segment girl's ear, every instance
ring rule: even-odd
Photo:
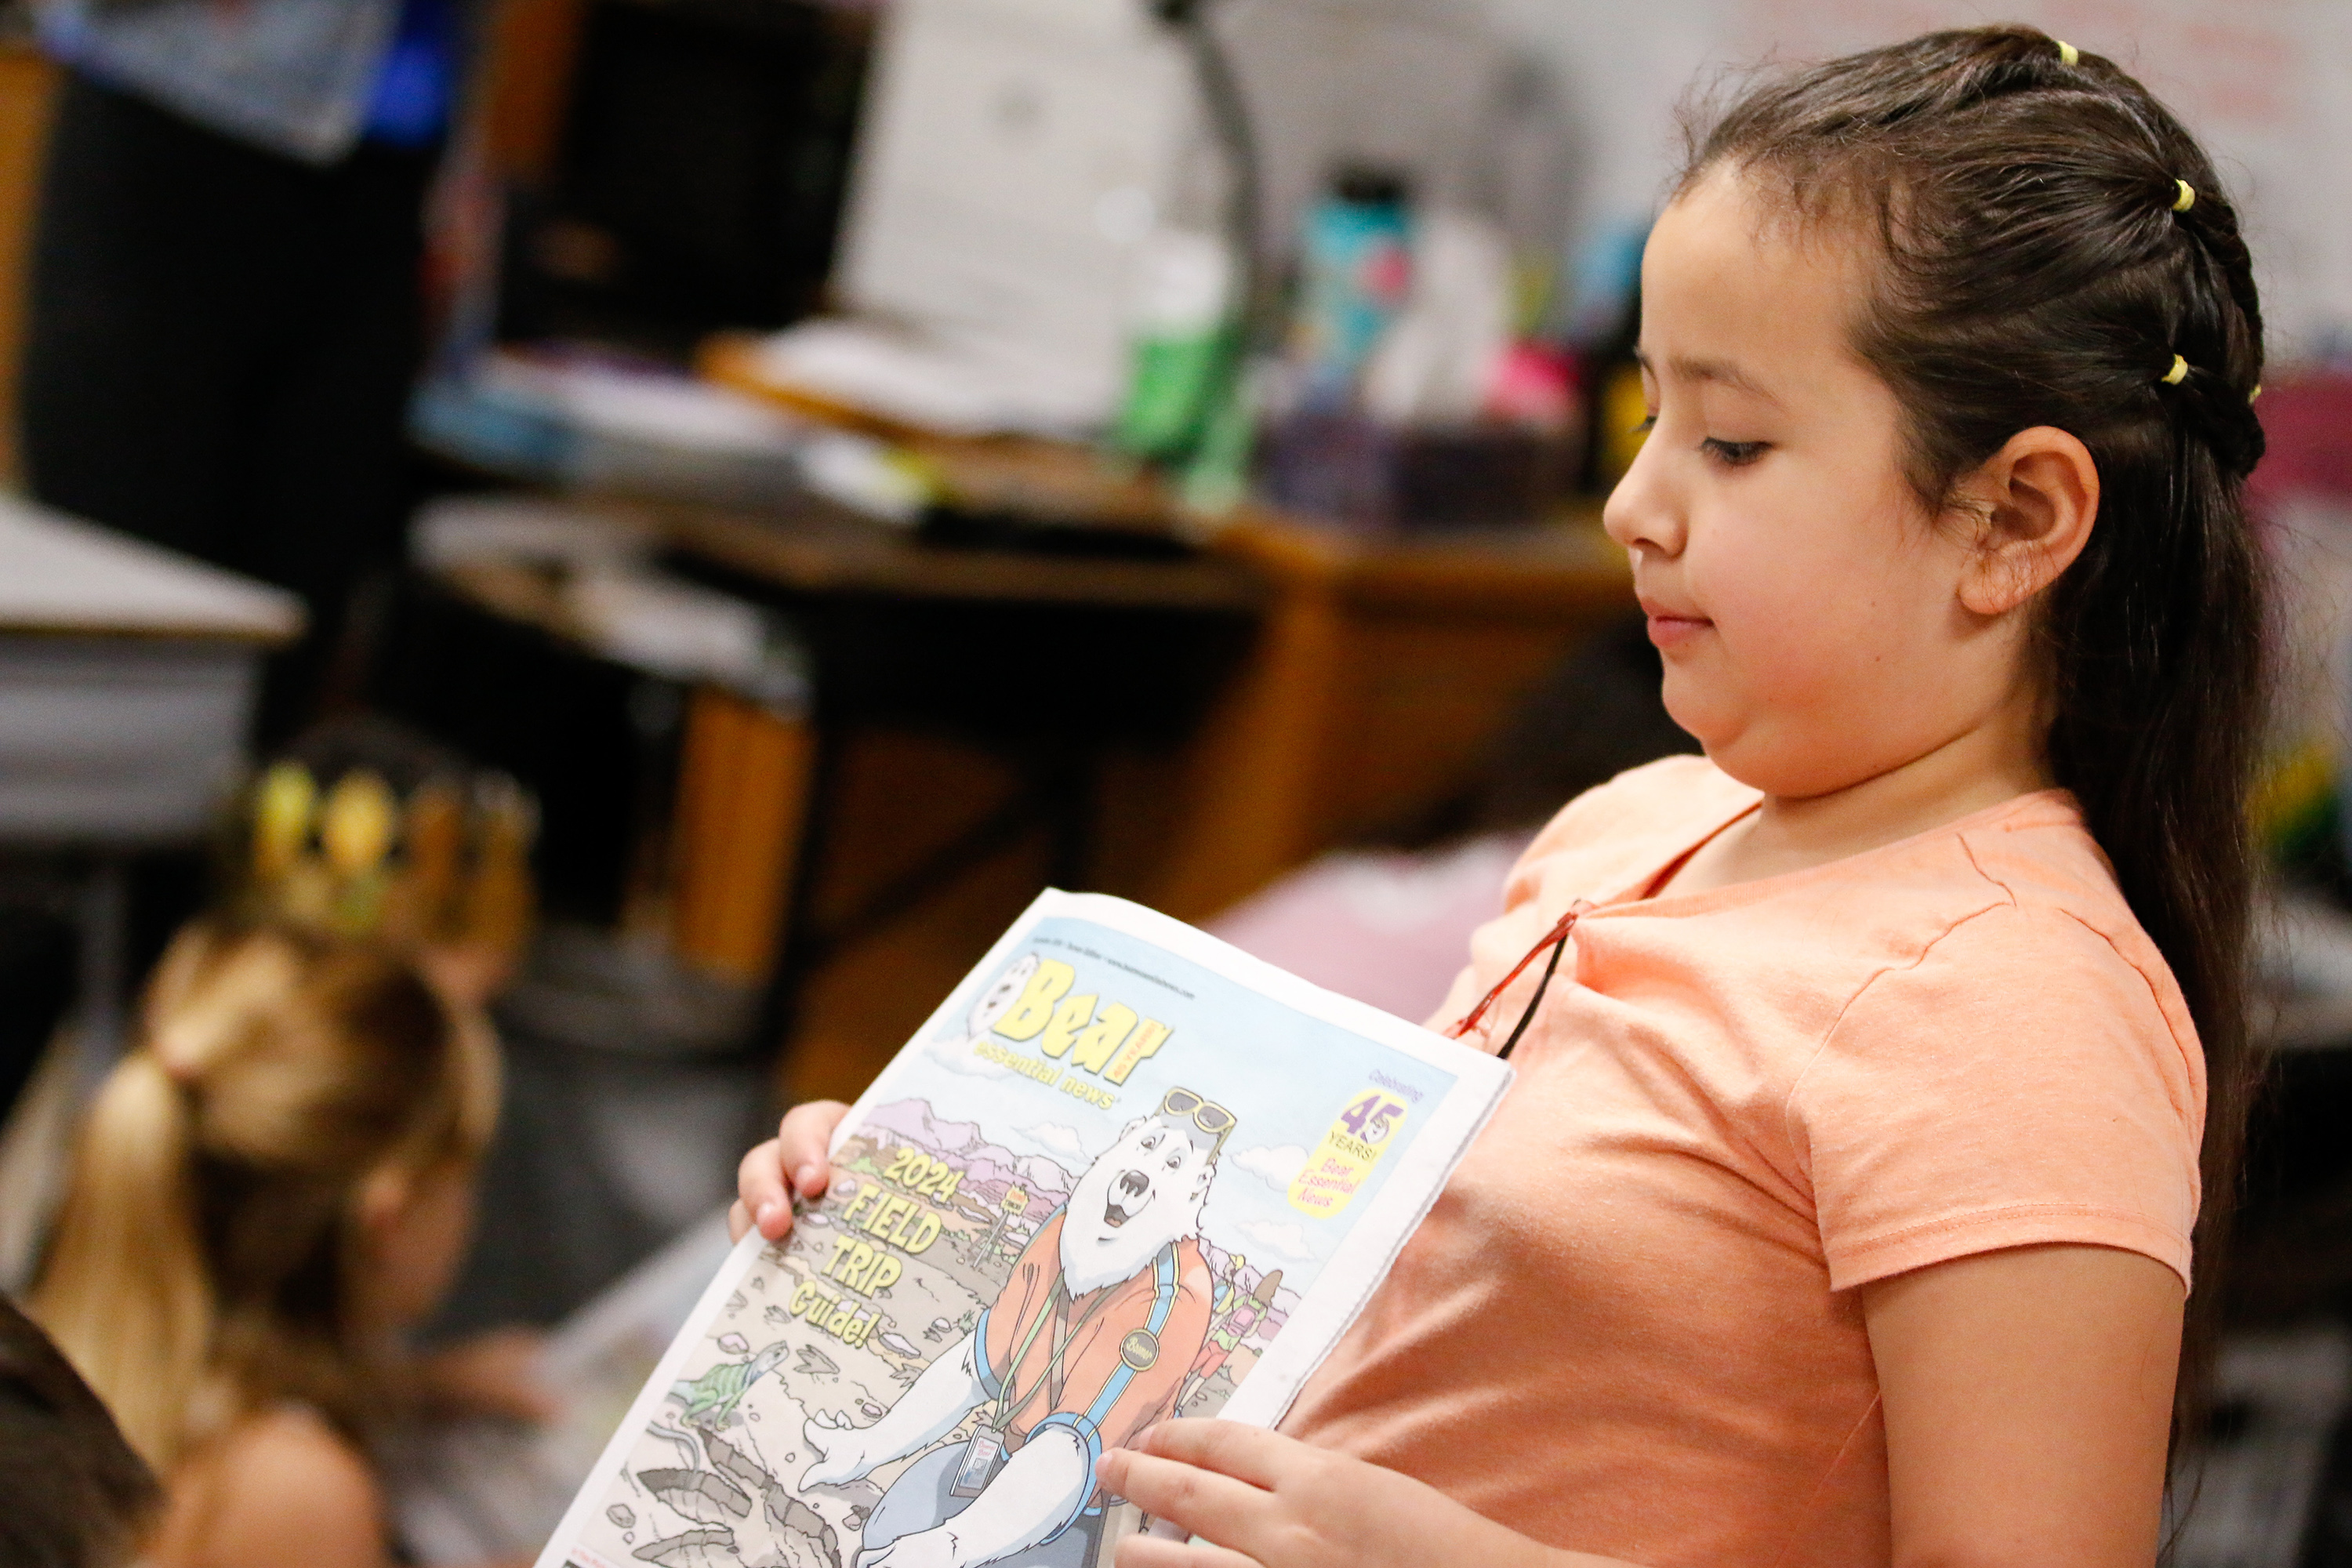
[[[2096,519],[2101,488],[2096,466],[2085,446],[2070,433],[2050,426],[2034,426],[2018,433],[1958,487],[1956,501],[1979,521],[1978,549],[1958,583],[1958,600],[1971,613],[1988,617],[2002,616],[2031,600],[2063,574],[2085,547]]]
[[[415,1183],[413,1173],[388,1161],[368,1174],[362,1181],[356,1195],[357,1216],[363,1233],[372,1238],[380,1237],[397,1226],[404,1215],[414,1195]]]

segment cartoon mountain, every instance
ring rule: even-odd
[[[1046,1156],[1017,1154],[983,1138],[977,1123],[936,1119],[925,1100],[908,1100],[877,1107],[866,1118],[866,1126],[887,1143],[895,1138],[943,1155],[966,1171],[958,1193],[960,1205],[992,1214],[1010,1186],[1020,1184],[1029,1195],[1028,1215],[1040,1217],[1066,1201],[1076,1174]],[[1265,1317],[1265,1334],[1277,1332],[1299,1300],[1297,1289],[1281,1286]],[[1204,1242],[1213,1274],[1222,1279],[1226,1272],[1226,1253],[1213,1241]],[[1242,1276],[1244,1289],[1255,1288],[1262,1279],[1262,1269],[1248,1266]]]
[[[897,1136],[921,1149],[942,1154],[966,1172],[958,1192],[992,1210],[1012,1185],[1021,1185],[1030,1196],[1030,1213],[1043,1214],[1065,1201],[1074,1183],[1073,1173],[1046,1156],[1019,1154],[985,1140],[978,1124],[934,1119],[926,1101],[910,1100],[877,1107],[866,1119],[869,1130]]]

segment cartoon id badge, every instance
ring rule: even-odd
[[[1003,1458],[1004,1449],[1002,1431],[984,1425],[975,1432],[967,1444],[954,1474],[949,1495],[966,1499],[976,1498],[983,1491]]]

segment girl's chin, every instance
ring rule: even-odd
[[[1694,738],[1711,757],[1722,738],[1736,732],[1736,727],[1724,721],[1727,717],[1688,689],[1688,682],[1677,679],[1677,673],[1670,665],[1662,689],[1663,704],[1674,724]]]

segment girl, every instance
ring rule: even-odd
[[[1645,256],[1640,346],[1654,427],[1607,510],[1664,659],[1664,700],[1707,754],[1643,767],[1572,802],[1527,852],[1440,1020],[1515,1057],[1518,1081],[1390,1279],[1276,1433],[1184,1420],[1103,1461],[1106,1484],[1200,1539],[1124,1542],[1120,1567],[1431,1563],[2145,1567],[2154,1561],[2202,1158],[2208,1241],[2228,1187],[2245,1078],[2242,969],[2250,874],[2241,815],[2262,703],[2259,605],[2240,485],[2260,453],[2261,324],[2245,248],[2205,155],[2169,113],[2115,65],[2025,28],[1937,33],[1761,86],[1700,133]],[[779,1234],[792,1188],[814,1191],[835,1108],[803,1107],[743,1167],[745,1217]]]
[[[168,1503],[151,1559],[160,1568],[375,1568],[389,1562],[380,1492],[361,1445],[388,1400],[394,1339],[443,1295],[468,1233],[473,1172],[497,1112],[496,1048],[478,1014],[451,1005],[408,964],[372,949],[283,931],[195,924],[174,940],[149,989],[140,1044],[111,1073],[89,1111],[56,1241],[32,1303],[36,1314],[114,1413],[127,1438],[167,1481]]]

